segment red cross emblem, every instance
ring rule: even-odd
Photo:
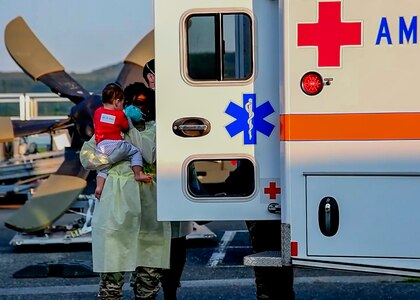
[[[298,46],[313,46],[318,48],[318,67],[341,67],[341,50],[342,46],[358,46],[362,45],[361,39],[362,33],[362,22],[342,22],[341,17],[341,4],[340,0],[335,2],[319,2],[318,22],[314,23],[298,24],[298,40],[297,42]]]
[[[268,187],[264,188],[264,194],[268,194],[269,195],[269,199],[273,199],[272,200],[276,199],[277,195],[281,193],[281,189],[278,187],[277,187],[275,182],[270,182]]]

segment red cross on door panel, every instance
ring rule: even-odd
[[[336,1],[334,2],[319,2],[318,15],[318,19],[317,23],[302,23],[298,24],[297,43],[298,47],[303,46],[317,47],[318,59],[317,67],[341,67],[341,50],[342,46],[358,46],[362,45],[362,22],[342,22],[342,2]]]
[[[277,195],[281,193],[281,189],[278,187],[277,187],[275,182],[270,182],[268,187],[264,188],[264,194],[268,194],[269,195],[269,199],[274,200],[276,199]]]

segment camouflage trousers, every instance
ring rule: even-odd
[[[133,288],[135,299],[139,299],[152,300],[156,299],[159,289],[159,282],[161,275],[161,269],[157,268],[137,267],[135,271],[136,276],[135,276],[130,279],[130,284]],[[116,272],[112,273],[100,273],[100,281],[98,298],[101,299],[113,300],[122,299],[122,288],[124,284],[124,272]]]
[[[163,292],[163,296],[164,300],[177,300],[177,290],[180,286],[180,281],[186,260],[186,249],[187,245],[186,240],[186,236],[182,236],[184,237],[174,238],[171,239],[170,257],[170,269],[161,269],[161,275],[160,279],[161,285]],[[130,283],[133,288],[136,281],[137,273],[136,271],[131,273]]]

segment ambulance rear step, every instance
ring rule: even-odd
[[[250,255],[244,257],[244,261],[243,262],[245,266],[258,267],[282,267],[283,265],[282,261],[281,252],[279,251],[265,251],[263,252],[262,252]]]
[[[281,251],[265,251],[250,255],[244,257],[243,263],[245,266],[258,267],[274,267],[291,266],[291,245],[290,224],[285,223],[281,223]]]

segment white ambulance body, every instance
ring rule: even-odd
[[[157,81],[157,104],[158,218],[162,220],[255,220],[280,219],[275,207],[280,203],[284,240],[291,244],[286,246],[283,263],[418,276],[420,268],[420,97],[419,92],[420,49],[418,41],[420,2],[409,0],[332,0],[328,1],[306,0],[183,0],[173,1],[155,0],[155,50]]]

